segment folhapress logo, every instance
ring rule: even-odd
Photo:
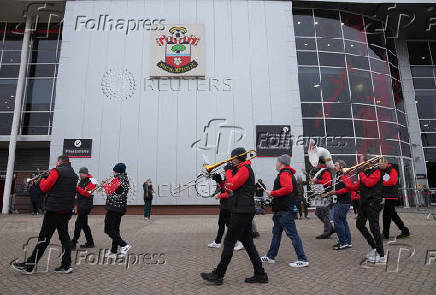
[[[107,14],[101,14],[94,18],[90,18],[84,15],[80,15],[76,17],[75,28],[76,31],[81,31],[85,30],[92,31],[114,31],[123,32],[127,35],[131,32],[142,30],[152,31],[161,30],[165,30],[165,19],[156,19],[142,18],[136,19],[132,18],[128,19],[122,18],[113,18]]]

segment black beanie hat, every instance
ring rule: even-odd
[[[231,157],[233,157],[237,156],[246,152],[246,151],[243,147],[239,147],[234,149],[233,149],[231,153]],[[238,157],[239,160],[244,161],[246,159],[246,155],[242,155],[244,156]]]
[[[121,173],[125,173],[126,169],[126,165],[123,163],[118,163],[114,166],[113,170],[114,172]]]

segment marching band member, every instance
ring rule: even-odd
[[[396,164],[389,164],[386,160],[381,166],[382,172],[387,179],[383,181],[383,197],[385,201],[384,205],[383,216],[383,238],[389,239],[389,233],[391,221],[393,221],[401,231],[401,234],[397,236],[397,239],[405,238],[410,236],[409,229],[405,226],[403,222],[395,210],[395,206],[398,202],[399,190],[398,191],[399,182],[398,184],[399,175],[398,168]]]
[[[382,237],[380,232],[379,219],[379,215],[382,208],[382,194],[383,180],[380,169],[376,167],[359,172],[359,176],[360,180],[350,185],[346,185],[346,191],[360,191],[360,206],[356,222],[356,226],[367,241],[371,249],[367,255],[368,261],[377,264],[386,264],[386,258],[384,254],[383,243]],[[370,155],[366,154],[361,158],[361,162],[367,161],[371,158]],[[366,227],[366,223],[368,221],[369,225],[372,235],[371,235]]]
[[[321,206],[316,207],[315,211],[315,215],[319,218],[324,225],[324,230],[322,234],[316,237],[318,239],[327,239],[335,232],[330,217],[330,213],[331,205]],[[326,166],[324,158],[320,155],[319,162],[317,168],[319,169],[323,169],[321,173],[312,181],[315,184],[319,184],[323,185],[326,190],[332,185],[332,176],[330,170]]]
[[[31,274],[35,272],[35,267],[49,244],[53,234],[57,229],[62,246],[62,262],[61,266],[55,269],[55,272],[64,273],[71,273],[73,269],[71,267],[71,242],[68,230],[68,223],[71,217],[74,204],[74,199],[76,192],[76,188],[78,177],[75,173],[67,156],[59,156],[56,164],[56,168],[51,169],[47,178],[41,179],[39,185],[42,192],[47,193],[46,200],[46,210],[40,232],[38,237],[38,241],[31,255],[26,262],[15,262],[11,264],[13,269],[21,271],[25,274]]]
[[[347,249],[352,247],[351,240],[351,234],[347,220],[347,214],[350,208],[351,202],[351,193],[346,190],[346,185],[351,185],[351,181],[349,175],[342,173],[342,169],[346,167],[346,163],[342,160],[338,160],[335,164],[336,174],[336,178],[337,182],[335,186],[337,199],[333,215],[334,227],[338,237],[338,243],[332,247],[335,250],[340,250]]]
[[[216,198],[228,198],[231,214],[229,225],[224,241],[224,248],[221,255],[221,260],[217,267],[211,272],[208,273],[204,272],[200,274],[203,279],[216,285],[221,285],[229,263],[233,255],[233,251],[237,240],[241,241],[250,258],[254,268],[254,276],[245,279],[245,283],[268,283],[268,277],[264,270],[258,253],[254,244],[251,232],[252,221],[255,214],[254,191],[255,193],[255,176],[251,166],[251,162],[246,160],[246,152],[244,148],[236,148],[231,152],[231,157],[240,156],[232,160],[232,164],[225,167],[226,173],[226,189],[230,191],[231,195],[227,192],[217,195]]]
[[[122,216],[126,213],[127,201],[127,196],[129,189],[129,181],[126,172],[126,165],[123,163],[117,163],[113,169],[113,180],[109,183],[104,183],[104,188],[107,198],[105,208],[107,211],[105,218],[104,232],[112,239],[112,244],[111,251],[104,255],[108,258],[116,258],[119,245],[121,248],[120,252],[124,257],[132,246],[123,240],[120,235],[120,225]]]
[[[272,231],[273,235],[269,250],[266,256],[261,258],[262,262],[274,263],[279,250],[283,230],[285,230],[286,234],[291,240],[298,259],[295,263],[289,263],[289,266],[294,267],[305,267],[310,265],[304,252],[302,242],[298,234],[295,222],[295,218],[297,217],[298,192],[296,179],[294,175],[296,170],[290,167],[291,156],[287,155],[282,155],[277,159],[276,166],[276,170],[279,172],[274,182],[274,186],[272,191],[268,191],[267,195],[273,198],[272,205],[274,226]]]
[[[84,167],[79,169],[80,182],[77,187],[77,191],[76,198],[77,203],[74,211],[78,214],[76,219],[75,226],[74,235],[72,241],[72,249],[75,249],[82,229],[84,233],[86,240],[85,244],[80,245],[80,248],[93,248],[95,247],[92,235],[91,230],[88,224],[88,216],[92,210],[93,204],[93,194],[89,192],[96,187],[97,182],[89,173],[88,168]]]

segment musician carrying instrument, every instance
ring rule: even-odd
[[[38,171],[38,174],[32,178],[28,178],[26,181],[28,186],[29,184],[30,186],[35,184],[39,184],[42,179],[49,175],[50,171],[49,170],[45,170],[41,172]]]

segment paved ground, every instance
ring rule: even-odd
[[[271,282],[266,285],[248,285],[242,281],[253,272],[245,251],[235,253],[223,286],[208,286],[200,279],[199,272],[211,270],[218,262],[221,250],[208,249],[206,245],[213,239],[217,228],[217,216],[155,216],[151,222],[144,222],[140,216],[123,216],[122,229],[123,237],[134,246],[131,251],[139,256],[131,256],[129,268],[122,260],[116,265],[101,262],[95,254],[88,255],[87,261],[80,260],[77,252],[73,254],[74,272],[68,275],[52,273],[60,260],[56,257],[57,247],[53,246],[52,256],[45,255],[36,275],[27,276],[11,271],[9,267],[10,260],[23,256],[22,246],[29,237],[37,236],[43,217],[24,215],[0,216],[0,294],[176,294],[307,294],[436,294],[436,258],[426,265],[429,256],[436,256],[436,220],[426,220],[425,215],[408,212],[400,214],[414,235],[409,239],[385,243],[389,253],[389,264],[385,267],[361,263],[368,247],[356,230],[353,213],[349,214],[353,238],[353,249],[337,252],[330,249],[336,239],[318,240],[314,238],[321,230],[321,223],[311,214],[309,220],[298,220],[298,229],[311,264],[307,269],[293,269],[286,265],[296,257],[288,239],[283,237],[282,246],[275,264],[265,266]],[[255,217],[261,236],[255,243],[261,255],[268,250],[271,235],[271,215]],[[90,221],[97,247],[89,252],[97,253],[111,244],[103,232],[103,216],[91,216]],[[51,243],[59,244],[56,233]],[[398,254],[402,247],[402,253],[398,261]],[[398,234],[396,227],[391,234]],[[48,259],[50,263],[46,272]],[[70,221],[70,231],[73,225]]]

